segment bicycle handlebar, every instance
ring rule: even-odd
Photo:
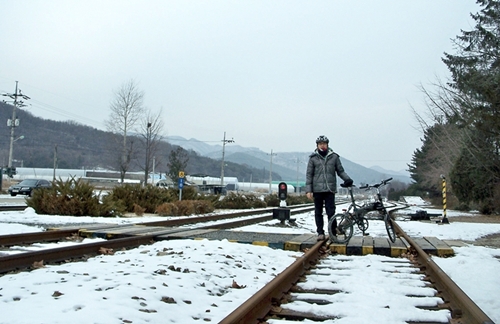
[[[385,185],[390,182],[393,178],[392,177],[384,180],[383,180],[379,183],[372,185],[367,184],[360,187],[358,188],[360,189],[364,189],[368,190],[371,188],[377,188],[381,186]],[[342,184],[339,185],[343,188],[356,187],[354,184],[350,186],[347,186],[342,183]]]
[[[379,183],[373,185],[369,185],[367,184],[360,187],[358,188],[360,189],[364,189],[369,190],[371,188],[379,188],[381,186],[385,185],[390,182],[393,178],[392,177],[384,180],[383,180]]]

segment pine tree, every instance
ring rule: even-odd
[[[186,168],[189,160],[189,156],[186,150],[185,151],[182,147],[178,147],[170,153],[169,158],[168,166],[169,170],[166,173],[174,183],[177,183],[179,176],[179,172],[182,171],[187,172]]]
[[[436,124],[425,129],[424,143],[421,150],[415,152],[413,161],[412,177],[425,185],[429,173],[428,169],[435,167],[434,163],[447,164],[444,174],[450,174],[452,188],[461,202],[466,204],[478,203],[484,212],[492,212],[500,207],[494,207],[494,200],[500,200],[500,1],[488,0],[477,0],[482,9],[477,13],[471,15],[475,22],[474,29],[469,31],[462,30],[460,35],[454,40],[455,54],[445,53],[443,59],[452,76],[447,84],[438,84],[437,94],[430,94],[426,91],[430,104],[433,117]],[[436,149],[440,154],[440,160],[436,160]],[[448,161],[444,161],[446,156],[450,157]]]

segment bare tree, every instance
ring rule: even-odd
[[[418,170],[420,183],[427,187],[433,183],[435,187],[440,187],[440,175],[449,175],[461,155],[466,152],[471,163],[477,167],[481,167],[493,179],[497,178],[494,171],[496,168],[488,165],[489,159],[480,154],[482,141],[475,140],[473,135],[477,133],[477,128],[468,120],[462,111],[478,105],[474,97],[458,91],[439,80],[433,84],[435,91],[431,93],[421,85],[421,89],[425,96],[428,110],[426,116],[419,114],[414,110],[414,114],[424,136],[425,158],[421,160]],[[448,188],[451,189],[451,181]]]
[[[413,165],[410,165],[410,171],[412,178],[418,182],[421,187],[437,193],[441,192],[441,175],[449,175],[459,156],[461,151],[466,146],[467,128],[462,126],[463,122],[458,113],[458,106],[466,100],[439,80],[433,85],[436,90],[435,92],[430,92],[422,86],[420,88],[426,99],[427,110],[426,114],[420,114],[413,110],[414,116],[418,123],[423,136],[422,141],[422,147],[415,152],[413,158]],[[448,189],[451,190],[451,184]]]
[[[109,131],[122,136],[121,149],[119,161],[119,166],[121,182],[123,183],[126,173],[129,169],[132,158],[135,150],[133,142],[127,144],[127,139],[129,135],[134,129],[139,119],[143,114],[144,109],[143,106],[144,92],[138,88],[137,84],[134,80],[130,80],[122,85],[115,93],[115,97],[111,103],[110,108],[111,112],[108,119],[105,123],[108,130]]]
[[[155,157],[159,157],[159,143],[163,140],[164,136],[163,133],[164,123],[161,117],[162,113],[161,109],[157,114],[153,114],[151,111],[147,110],[145,116],[141,121],[140,126],[140,132],[141,136],[144,141],[145,149],[145,160],[143,169],[145,173],[145,182],[146,184],[153,166],[158,166],[160,160]]]

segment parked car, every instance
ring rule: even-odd
[[[43,179],[24,179],[19,183],[15,185],[10,186],[8,189],[8,193],[12,196],[16,196],[17,194],[30,196],[31,197],[33,190],[41,188],[50,188],[52,183],[48,181]]]
[[[162,179],[155,183],[156,187],[165,188],[163,189],[173,188],[173,183],[171,181],[164,179]]]

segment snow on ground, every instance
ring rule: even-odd
[[[429,205],[429,203],[425,201],[425,200],[418,196],[403,196],[401,200],[411,206],[424,206]]]
[[[0,276],[0,305],[5,310],[0,317],[0,323],[179,323],[218,322],[293,262],[301,253],[273,249],[266,247],[220,241],[196,240],[164,241],[111,255],[99,256],[86,261],[46,267],[29,272]],[[494,322],[500,322],[500,249],[467,245],[463,247],[455,247],[455,256],[447,258],[432,258],[483,309]],[[21,212],[0,212],[0,235],[15,233],[42,231],[47,223],[52,227],[61,224],[108,223],[123,224],[165,219],[161,217],[109,218],[77,217],[38,215],[31,209]],[[351,274],[350,287],[354,290],[366,289],[366,279],[370,278],[370,290],[376,291],[376,301],[368,294],[352,303],[355,308],[366,307],[370,311],[357,313],[355,323],[366,323],[378,318],[387,318],[386,309],[380,301],[393,299],[398,289],[397,285],[381,285],[377,287],[376,272],[366,273],[366,264],[375,263],[381,256],[370,255],[355,257]],[[453,223],[453,216],[464,213],[447,212],[451,224],[399,220],[398,224],[412,236],[435,236],[442,239],[473,241],[487,234],[500,233],[500,224]],[[277,220],[260,225],[252,225],[241,229],[247,231],[282,233],[315,233],[313,213],[296,214],[291,216],[296,219],[297,226],[281,226]],[[370,221],[369,233],[373,236],[387,236],[382,221]],[[440,213],[439,209],[415,205],[408,212],[424,209],[432,213]],[[404,323],[401,319],[393,317],[391,323]],[[320,305],[312,305],[312,309],[320,312]],[[344,320],[337,323],[354,323]]]

